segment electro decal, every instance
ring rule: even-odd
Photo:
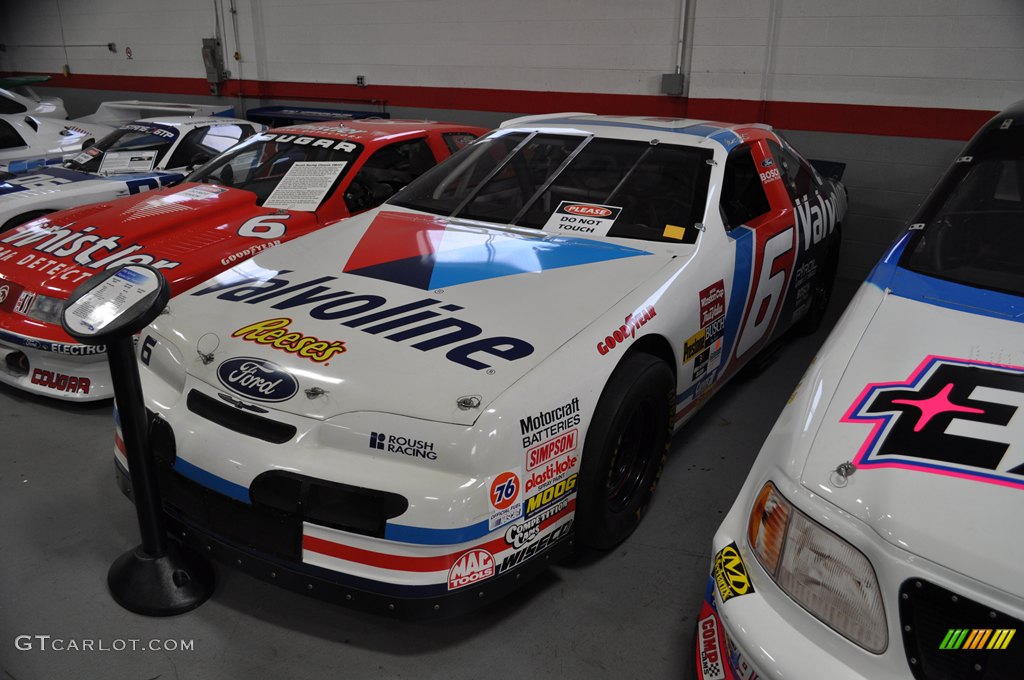
[[[1024,489],[1024,367],[989,363],[949,357],[927,356],[905,381],[868,384],[843,417],[843,423],[872,423],[873,427],[858,452],[855,463],[858,468],[895,467],[951,476]]]

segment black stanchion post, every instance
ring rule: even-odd
[[[157,317],[169,300],[169,285],[157,269],[143,265],[127,265],[91,278],[76,289],[65,306],[62,318],[64,328],[73,338],[85,344],[105,344],[118,408],[142,543],[115,560],[108,573],[108,586],[114,599],[128,610],[150,616],[166,616],[186,612],[202,604],[212,593],[214,582],[213,570],[207,561],[193,551],[167,538],[155,466],[148,441],[148,423],[132,337]]]

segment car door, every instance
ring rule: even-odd
[[[728,315],[725,321],[728,364],[725,374],[732,373],[749,360],[770,341],[782,315],[782,309],[793,275],[798,245],[792,200],[783,183],[781,172],[763,140],[756,140],[741,145],[731,151],[725,165],[720,208],[723,222],[735,247],[734,268]]]

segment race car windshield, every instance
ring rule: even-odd
[[[188,176],[184,181],[217,184],[256,193],[258,205],[298,210],[313,211],[332,193],[363,150],[363,145],[354,142],[328,138],[280,134],[263,134],[255,136],[217,157]]]
[[[1024,249],[1024,126],[998,132],[998,144],[989,149],[974,147],[972,159],[957,164],[963,166],[961,179],[935,211],[903,259],[903,266],[917,272],[967,285],[1024,296],[1024,268],[1020,254]]]
[[[65,163],[65,167],[78,171],[109,174],[119,172],[140,170],[145,171],[152,169],[163,159],[178,137],[178,131],[172,127],[131,124],[125,125],[102,138],[95,144]]]
[[[652,142],[597,138],[585,135],[502,131],[468,146],[406,187],[389,203],[436,214],[527,227],[564,234],[618,237],[677,243],[695,243],[704,211],[710,175],[712,150]]]

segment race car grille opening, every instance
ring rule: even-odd
[[[162,499],[167,511],[182,518],[187,523],[246,547],[297,561],[301,558],[301,540],[302,534],[300,517],[264,507],[258,508],[228,497],[199,484],[164,466],[159,466],[158,477]]]
[[[251,485],[250,493],[254,506],[265,506],[284,513],[297,515],[307,522],[365,535],[383,538],[387,521],[404,513],[408,507],[408,500],[399,494],[321,480],[287,471],[268,471],[258,476]]]
[[[922,579],[909,579],[900,588],[899,604],[901,627],[908,664],[916,680],[959,680],[965,678],[976,680],[1007,680],[1020,678],[1024,659],[1024,622]]]
[[[257,415],[248,413],[240,409],[215,399],[193,389],[189,393],[187,399],[187,408],[194,413],[232,431],[276,444],[280,444],[290,441],[296,434],[297,430],[294,426]]]
[[[5,364],[9,372],[16,376],[23,376],[28,374],[29,370],[29,363],[26,355],[22,352],[18,351],[14,351],[7,354],[5,358]]]

